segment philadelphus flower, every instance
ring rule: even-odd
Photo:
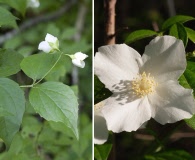
[[[96,144],[100,144],[98,145],[105,143],[107,141],[108,137],[108,131],[106,121],[102,113],[102,108],[104,107],[105,103],[108,100],[105,100],[100,102],[94,106],[94,143]],[[145,123],[138,129],[142,129],[145,128],[145,127],[147,123]]]
[[[108,130],[112,130],[113,132],[130,131],[137,130],[141,125],[152,117],[161,124],[172,123],[187,118],[191,118],[193,113],[195,113],[195,104],[191,89],[186,89],[179,85],[178,80],[186,68],[186,63],[185,50],[182,41],[170,36],[164,36],[160,37],[157,37],[146,46],[143,56],[141,57],[139,53],[132,48],[124,44],[111,45],[100,47],[95,56],[95,73],[108,89],[112,91],[113,95],[107,99],[102,110],[103,116],[106,120]]]
[[[73,55],[70,55],[70,56],[72,59],[72,63],[76,66],[82,68],[86,67],[85,66],[84,58],[85,60],[88,56],[87,55],[80,52],[78,52]]]
[[[37,8],[41,5],[40,4],[39,0],[28,0],[28,2],[27,7],[36,8]]]
[[[39,44],[38,49],[43,51],[47,53],[50,53],[54,51],[55,50],[59,50],[59,42],[57,38],[52,35],[48,33],[47,34],[45,38],[45,41],[43,41]]]
[[[95,105],[94,112],[94,143],[97,144],[102,144],[106,142],[108,137],[108,131],[105,118],[103,116],[101,110],[104,105],[104,104],[106,100],[105,100],[101,102],[99,102],[99,103]]]

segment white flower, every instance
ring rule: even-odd
[[[59,42],[57,38],[52,35],[47,33],[46,38],[45,36],[45,41],[40,42],[39,47],[38,45],[38,49],[43,51],[47,53],[52,52],[55,50],[58,50],[59,48]]]
[[[82,68],[86,67],[85,66],[84,58],[85,60],[88,56],[87,55],[80,52],[78,52],[73,55],[70,55],[70,56],[72,59],[72,63],[76,66]]]
[[[137,130],[141,125],[152,117],[161,124],[172,123],[187,118],[191,118],[193,113],[195,113],[195,103],[191,89],[186,89],[179,85],[178,80],[186,68],[186,63],[185,50],[182,41],[170,36],[164,36],[160,37],[155,37],[146,48],[142,58],[138,52],[124,44],[116,45],[101,46],[95,56],[95,73],[108,89],[112,91],[113,95],[106,100],[105,105],[102,109],[103,116],[106,120],[108,129],[114,132],[129,131]]]
[[[41,5],[40,4],[39,0],[28,0],[28,2],[27,7],[36,8],[37,8]]]
[[[101,112],[101,110],[104,105],[104,102],[106,101],[103,101],[99,102],[99,103],[95,105],[94,112],[94,143],[97,144],[102,144],[106,142],[108,137],[108,131],[106,123],[106,121],[103,116]]]

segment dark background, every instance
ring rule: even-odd
[[[143,155],[152,154],[155,152],[155,147],[160,146],[160,151],[181,150],[186,151],[192,155],[195,160],[195,132],[190,128],[182,121],[172,124],[161,125],[154,121],[155,120],[150,120],[147,129],[141,130],[134,132],[129,133],[127,132],[123,132],[118,134],[110,135],[110,142],[115,141],[114,149],[111,152],[109,160],[139,160],[143,158]],[[162,23],[170,17],[176,15],[186,15],[195,17],[195,1],[185,0],[149,0],[145,1],[141,0],[118,0],[116,4],[116,43],[124,43],[125,39],[127,35],[136,30],[143,29],[147,29],[154,30],[154,25],[158,26],[161,30]],[[105,33],[104,26],[104,0],[94,0],[94,51],[96,52],[99,46],[105,45],[104,37]],[[144,51],[145,46],[149,43],[152,38],[145,38],[147,39],[140,40],[134,43],[128,44],[142,54]],[[194,51],[195,46],[192,42],[188,41],[188,44],[186,48],[186,52]],[[195,24],[194,20],[186,23],[185,22],[185,26],[195,29]],[[174,8],[170,9],[170,3],[173,2],[173,7]],[[113,155],[115,155],[115,159]]]

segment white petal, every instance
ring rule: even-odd
[[[100,115],[94,115],[94,143],[97,144],[102,144],[106,142],[108,137],[108,130],[106,124],[106,122],[102,115],[98,114]]]
[[[72,59],[72,63],[76,66],[82,68],[86,67],[85,66],[85,62],[77,59]]]
[[[53,43],[57,43],[56,42],[58,39],[52,35],[48,33],[47,34],[45,38],[45,41]]]
[[[195,112],[195,103],[194,99],[192,95],[192,90],[190,89],[186,89],[179,85],[178,82],[175,82],[171,80],[158,86],[156,89],[156,93],[148,96],[149,100],[150,105],[151,103],[152,109],[152,117],[157,121],[162,124],[169,123],[173,123],[180,120],[187,118],[191,118],[192,116]]]
[[[39,0],[28,0],[28,2],[27,6],[32,8],[36,8],[40,6]]]
[[[111,131],[116,132],[129,131],[127,132],[135,131],[142,126],[143,123],[147,121],[151,118],[151,110],[150,105],[148,102],[148,101],[147,97],[146,97],[129,102],[125,100],[123,99],[125,98],[120,98],[119,95],[114,95],[110,97],[105,104],[104,108],[102,110],[103,116],[105,117],[107,124],[108,130],[113,130]]]
[[[113,85],[117,84],[122,80],[132,80],[139,71],[138,63],[141,59],[141,57],[138,52],[124,44],[117,44],[115,45],[110,45],[101,47],[97,50],[100,51],[96,53],[94,61],[94,69],[95,73],[99,78],[106,86],[106,87],[112,91],[113,89],[114,91]]]
[[[47,53],[49,53],[51,50],[52,49],[48,43],[49,42],[43,41],[39,44],[38,49],[43,51]]]
[[[182,41],[175,38],[176,37],[168,36],[164,36],[160,37],[157,37],[153,40],[150,42],[148,46],[146,46],[145,51],[142,57],[144,64],[141,69],[141,72],[145,71],[145,72],[149,73],[156,78],[158,82],[164,82],[168,80],[177,80],[185,70],[186,66],[185,49]]]
[[[76,59],[77,59],[82,61],[88,57],[88,55],[84,54],[81,52],[76,52],[74,55]]]

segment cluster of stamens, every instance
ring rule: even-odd
[[[149,72],[148,76],[144,71],[141,75],[140,73],[137,78],[134,78],[133,82],[132,80],[132,85],[133,93],[138,96],[141,97],[142,97],[149,94],[154,92],[154,90],[157,85],[157,84],[154,79],[154,77],[151,77]]]

